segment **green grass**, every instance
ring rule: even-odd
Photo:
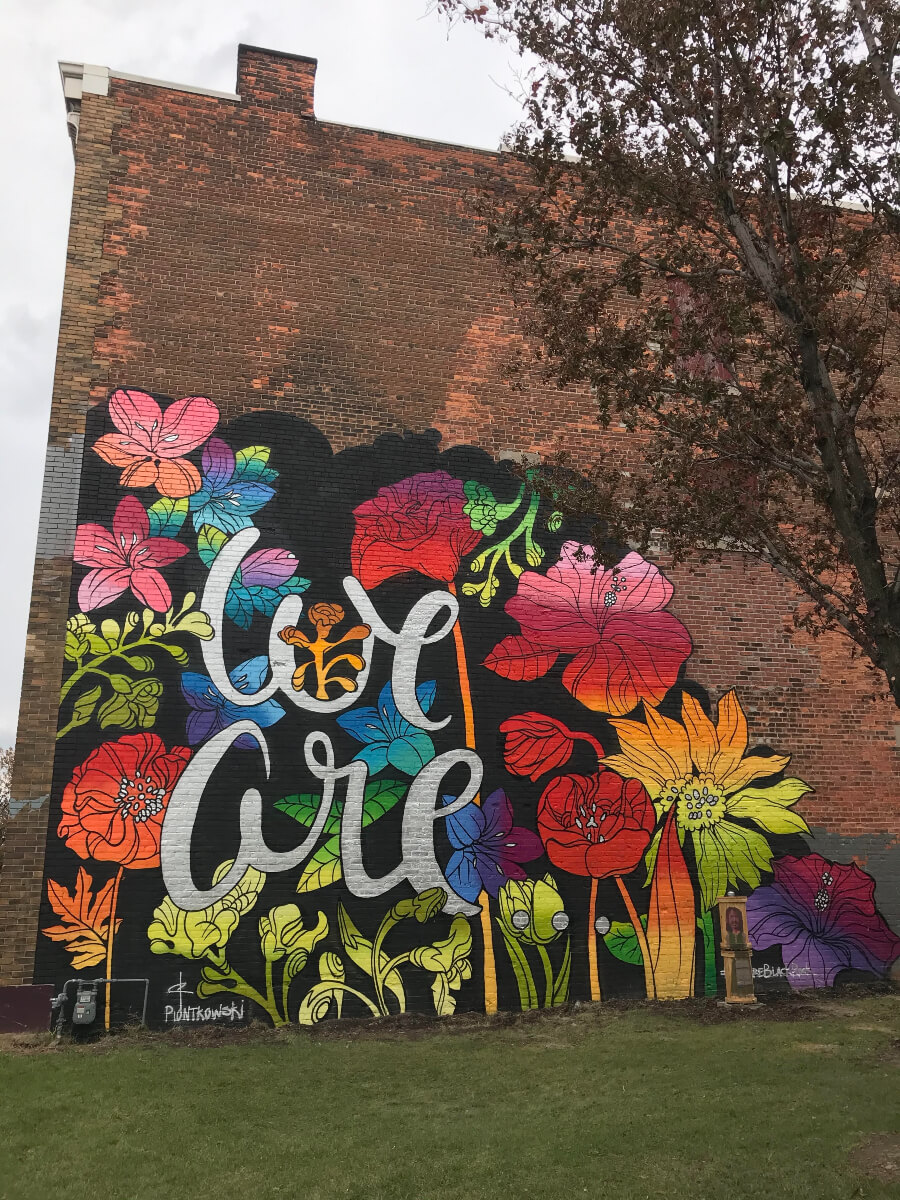
[[[0,1049],[0,1196],[14,1200],[141,1200],[148,1198],[239,1200],[274,1197],[367,1200],[577,1200],[580,1196],[618,1200],[807,1197],[818,1199],[900,1196],[900,1187],[857,1174],[848,1157],[870,1134],[900,1129],[900,1057],[897,1044],[900,997],[880,994],[811,1008],[811,1019],[770,1020],[753,1013],[709,1024],[676,1010],[593,1008],[503,1027],[434,1028],[411,1035],[360,1032],[351,1040],[268,1033],[210,1046],[178,1044],[163,1036],[127,1035],[96,1045]]]

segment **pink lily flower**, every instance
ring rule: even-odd
[[[79,607],[85,612],[107,605],[130,589],[141,603],[157,612],[164,612],[172,606],[171,590],[158,570],[188,553],[188,547],[168,537],[149,537],[149,519],[143,507],[135,497],[129,495],[119,503],[114,514],[112,532],[101,525],[90,523],[79,526],[76,535],[74,557],[76,562],[93,568],[81,582],[78,594]]]
[[[141,391],[130,389],[117,389],[109,400],[109,415],[120,433],[103,435],[93,446],[94,451],[112,465],[123,468],[119,482],[122,487],[142,487],[155,485],[160,494],[172,498],[182,498],[200,490],[201,479],[196,467],[183,456],[195,449],[208,438],[218,423],[219,411],[210,399],[199,396],[188,397],[169,404],[164,413],[153,397]]]

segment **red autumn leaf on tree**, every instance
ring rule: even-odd
[[[66,949],[72,956],[72,967],[77,970],[98,965],[106,957],[110,932],[109,928],[115,879],[111,879],[96,893],[92,893],[93,881],[84,868],[78,867],[74,893],[70,894],[62,884],[49,879],[47,886],[48,898],[53,910],[62,920],[62,924],[45,928],[41,931],[52,940],[66,943]],[[122,922],[116,920],[114,933]]]
[[[169,752],[158,735],[140,732],[100,746],[75,771],[64,791],[58,834],[79,857],[111,862],[134,869],[158,867],[162,824],[171,794],[190,757],[189,748],[175,747]]]
[[[623,779],[611,772],[603,771],[587,776],[573,774],[557,777],[545,788],[539,803],[537,820],[538,830],[550,860],[556,865],[573,874],[602,878],[627,874],[637,866],[649,845],[656,819],[653,805],[643,785],[635,779]]]
[[[445,583],[453,582],[463,556],[471,552],[482,538],[482,534],[474,529],[463,509],[467,502],[462,482],[443,471],[421,473],[380,489],[377,494],[354,509],[355,531],[351,548],[352,571],[364,588],[369,589],[396,575],[415,572]]]
[[[641,700],[658,705],[675,682],[692,648],[689,632],[673,614],[665,611],[674,589],[663,573],[636,553],[629,553],[616,566],[604,571],[595,561],[592,550],[573,541],[563,544],[558,562],[543,575],[527,570],[520,575],[517,593],[506,603],[505,611],[520,623],[521,636],[504,638],[484,661],[485,666],[509,679],[530,680],[547,673],[560,653],[574,655],[563,673],[562,682],[575,698],[593,710],[621,716],[633,710]]]
[[[513,775],[528,776],[534,781],[542,774],[565,765],[568,761],[578,740],[589,741],[599,757],[603,757],[603,747],[591,735],[575,732],[556,719],[537,712],[526,712],[507,719],[498,727],[505,736],[504,757],[506,767]]]

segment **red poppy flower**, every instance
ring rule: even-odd
[[[160,494],[172,498],[182,498],[200,490],[201,479],[196,467],[183,456],[200,446],[211,434],[219,420],[219,410],[207,397],[194,396],[181,399],[169,405],[164,413],[155,399],[146,393],[132,389],[117,389],[109,400],[109,414],[119,433],[103,435],[92,447],[106,462],[123,469],[119,481],[121,486],[135,488],[155,485]]]
[[[162,823],[171,794],[190,757],[187,747],[175,747],[169,752],[160,738],[152,732],[128,735],[99,747],[78,767],[64,790],[58,834],[79,857],[111,862],[135,869],[158,867]]]
[[[603,771],[589,776],[567,775],[555,778],[545,789],[540,799],[537,818],[538,830],[548,855],[554,864],[571,873],[602,878],[627,874],[635,868],[648,847],[656,821],[654,808],[644,787],[636,779],[625,780],[611,772]]]
[[[484,661],[485,666],[506,678],[529,681],[549,672],[561,652],[575,655],[563,672],[562,683],[576,698],[591,709],[622,717],[642,700],[658,705],[675,681],[693,646],[686,627],[671,613],[664,611],[672,596],[673,586],[659,570],[636,553],[629,553],[614,567],[605,571],[596,564],[591,549],[569,541],[563,545],[559,561],[543,575],[527,570],[520,576],[517,593],[507,603],[504,610],[520,624],[522,634],[504,638]]]
[[[188,553],[188,547],[168,537],[149,537],[149,517],[140,502],[133,495],[121,499],[114,513],[112,532],[99,524],[87,523],[77,527],[74,556],[75,562],[95,568],[81,581],[77,600],[84,613],[112,602],[129,588],[140,602],[158,612],[165,612],[172,604],[169,586],[158,570]]]
[[[462,482],[442,470],[416,475],[380,489],[376,496],[354,509],[356,527],[351,549],[353,573],[367,590],[396,575],[417,572],[435,580],[450,583],[457,573],[462,557],[471,552],[482,538],[482,533],[473,529],[463,509],[467,502]]]

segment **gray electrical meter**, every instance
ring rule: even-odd
[[[95,1021],[97,1013],[97,985],[79,985],[76,993],[76,999],[73,1012],[72,1021],[74,1025],[88,1025]]]

